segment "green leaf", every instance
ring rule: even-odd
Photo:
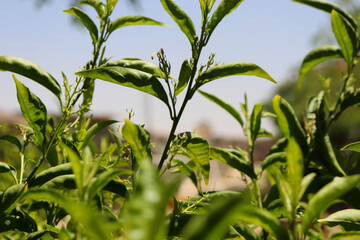
[[[341,14],[351,25],[355,30],[357,27],[357,21],[348,13],[341,8],[336,4],[332,2],[320,0],[293,0],[293,1],[308,5],[313,7],[324,11],[330,13],[334,10]]]
[[[204,179],[206,185],[208,183],[210,171],[209,145],[206,139],[203,137],[197,134],[190,132],[183,132],[185,133],[180,133],[176,138],[182,139],[186,139],[182,142],[182,146],[186,151],[187,156],[192,160],[193,160],[196,166],[200,171]]]
[[[309,201],[307,209],[303,218],[302,227],[303,232],[306,233],[311,225],[313,221],[319,218],[321,212],[325,210],[328,205],[328,203],[333,201],[337,199],[346,193],[360,184],[360,174],[355,175],[344,177],[335,177],[330,183],[326,185],[317,192]]]
[[[274,111],[277,116],[277,121],[281,130],[285,137],[289,140],[293,136],[301,148],[302,150],[303,156],[307,156],[308,149],[306,135],[293,109],[289,103],[278,95],[273,98],[273,105]]]
[[[251,141],[253,145],[259,133],[261,122],[261,116],[263,107],[261,103],[257,103],[259,104],[254,105],[253,110],[251,114],[250,121],[250,125]]]
[[[82,0],[77,3],[79,4],[86,4],[93,7],[96,11],[97,12],[99,17],[101,18],[105,15],[106,11],[106,5],[101,2],[101,0]]]
[[[72,7],[68,9],[62,11],[72,15],[79,19],[88,30],[92,39],[93,43],[96,43],[98,39],[98,31],[97,27],[90,17],[82,10],[76,7]]]
[[[231,224],[230,226],[230,230],[227,236],[227,239],[237,239],[256,240],[260,240],[259,236],[257,235],[251,227],[244,223],[238,222],[238,221],[236,222]]]
[[[33,130],[35,134],[35,138],[36,142],[35,143],[39,149],[43,149],[46,142],[46,138],[45,137],[46,133],[47,117],[47,111],[45,106],[40,99],[36,96],[24,85],[13,75],[14,80],[16,85],[17,92],[17,96],[18,100],[21,110],[23,116]]]
[[[11,207],[15,205],[18,199],[22,193],[24,189],[24,184],[15,184],[17,185],[13,185],[5,190],[0,196],[0,215]]]
[[[0,70],[5,71],[9,71],[26,77],[40,84],[44,87],[51,91],[60,101],[61,94],[61,90],[60,86],[56,80],[52,76],[39,66],[27,60],[21,58],[10,56],[0,56]]]
[[[179,75],[178,82],[175,88],[175,96],[178,96],[184,89],[187,85],[192,73],[192,69],[188,61],[189,60],[185,60],[182,65],[181,68]]]
[[[14,167],[3,162],[0,162],[0,173],[12,172],[15,171],[16,173],[16,169]]]
[[[338,43],[340,47],[345,60],[348,65],[349,70],[352,69],[354,58],[354,54],[356,50],[356,44],[357,40],[356,37],[356,33],[352,31],[343,18],[339,13],[334,10],[331,13],[332,29],[334,33]]]
[[[189,177],[196,187],[197,187],[198,183],[197,182],[197,177],[193,170],[186,164],[180,160],[175,159],[171,160],[174,162],[176,166],[182,174],[183,174],[188,177]]]
[[[193,46],[195,41],[196,35],[196,33],[194,25],[191,19],[176,3],[171,0],[161,0],[162,5],[163,7],[168,13],[179,27],[184,34],[186,35],[189,40],[190,44]]]
[[[335,240],[352,239],[359,239],[360,237],[360,231],[350,231],[348,232],[336,232],[330,235],[329,240]]]
[[[255,76],[269,80],[275,83],[277,82],[266,72],[263,69],[256,65],[252,63],[248,63],[244,62],[246,63],[231,63],[215,66],[204,72],[199,75],[196,80],[199,85],[201,86],[206,83],[220,78],[237,75],[246,75]]]
[[[237,120],[240,125],[243,126],[244,124],[244,123],[239,112],[231,105],[214,95],[209,93],[204,92],[200,90],[198,90],[198,92],[211,101],[215,103],[225,110],[226,111]]]
[[[84,149],[89,143],[94,136],[102,130],[109,126],[109,125],[119,122],[115,120],[107,120],[100,122],[93,125],[86,131],[86,135],[84,139],[81,143],[79,147],[80,150]]]
[[[121,221],[124,227],[124,235],[125,239],[138,240],[161,240],[166,238],[166,207],[169,199],[174,190],[164,184],[164,183],[160,178],[155,168],[149,159],[145,159],[139,163],[139,170],[136,176],[134,190],[131,196],[131,201],[121,210]]]
[[[360,88],[357,88],[355,89],[351,87],[348,87],[345,92],[341,97],[340,108],[340,112],[342,112],[346,109],[351,106],[355,106],[360,103]]]
[[[319,222],[326,225],[332,227],[341,225],[339,226],[343,227],[346,231],[360,231],[360,210],[354,209],[347,209],[339,211],[338,211],[334,213],[323,219],[319,219],[318,222]]]
[[[37,225],[33,218],[30,217],[27,213],[23,211],[18,207],[12,210],[9,214],[0,218],[0,232],[19,230],[19,231],[24,232],[30,233],[31,232],[37,231]]]
[[[10,135],[2,135],[4,136],[0,136],[0,140],[3,140],[13,144],[18,148],[19,152],[21,152],[22,146],[21,142],[19,141],[17,137]]]
[[[269,167],[273,164],[277,163],[278,162],[284,163],[286,162],[286,158],[287,156],[286,152],[277,152],[267,155],[263,162],[261,163],[259,171],[260,171],[260,174]]]
[[[122,27],[136,25],[150,25],[167,26],[167,25],[147,17],[142,16],[138,15],[125,15],[127,16],[122,16],[118,18],[111,22],[109,29],[108,28],[109,33],[110,33]]]
[[[48,189],[53,190],[51,189],[62,190],[72,190],[77,188],[75,176],[74,174],[69,174],[65,175],[61,175],[53,178],[45,183],[41,186],[41,189]]]
[[[132,123],[129,119],[125,119],[125,123],[122,129],[122,134],[123,138],[127,141],[131,148],[133,156],[134,156],[138,164],[144,159],[152,159],[151,147],[150,136],[148,132],[143,128],[136,124]]]
[[[343,147],[341,150],[349,150],[357,152],[360,152],[360,141],[352,143],[351,143]]]
[[[36,186],[40,186],[44,184],[46,182],[58,176],[69,174],[72,174],[73,172],[71,163],[65,163],[60,165],[49,168],[36,175],[35,176],[28,184],[30,188]]]
[[[110,169],[101,173],[91,180],[86,190],[85,200],[92,201],[96,194],[97,194],[110,183],[113,179],[119,175],[127,174],[131,174],[131,171],[124,169]]]
[[[257,178],[256,173],[255,173],[253,168],[245,161],[241,159],[235,155],[225,149],[216,147],[211,147],[210,150],[210,158],[218,161],[224,163],[229,166],[236,169],[241,172],[244,173],[250,177],[250,178],[255,179]]]
[[[293,204],[293,209],[295,209],[299,201],[300,201],[299,194],[301,191],[301,184],[303,177],[303,168],[304,170],[303,156],[301,150],[299,146],[296,142],[294,138],[290,138],[287,148],[286,152],[287,154],[287,167],[288,165],[287,171],[288,169],[287,181],[291,187]]]
[[[78,72],[75,74],[79,76],[86,77],[95,79],[99,79],[110,82],[115,83],[127,87],[133,88],[157,97],[167,105],[169,104],[167,95],[162,85],[158,79],[151,75],[147,73],[138,70],[121,67],[101,67],[96,69]]]
[[[161,70],[159,66],[149,62],[136,58],[125,58],[120,60],[107,63],[105,66],[115,66],[129,68],[138,70],[143,72],[148,73],[156,77],[164,79],[165,75]]]
[[[311,51],[304,59],[300,68],[298,83],[298,88],[300,88],[302,83],[303,79],[308,72],[317,65],[327,60],[337,58],[341,58],[342,56],[341,50],[336,46],[322,46]]]
[[[243,1],[244,0],[222,0],[214,12],[206,26],[206,31],[208,34],[210,36],[217,26],[223,19],[224,17],[236,9]]]

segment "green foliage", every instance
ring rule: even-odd
[[[203,85],[224,77],[240,75],[256,76],[275,83],[273,78],[257,64],[242,62],[219,64],[214,62],[215,54],[211,54],[205,64],[200,64],[201,54],[213,32],[223,19],[241,4],[242,0],[221,0],[213,11],[216,0],[199,0],[202,17],[199,35],[191,18],[173,0],[161,0],[161,4],[190,42],[192,55],[182,62],[178,79],[171,78],[171,66],[163,49],[155,53],[159,65],[136,58],[126,58],[111,62],[105,56],[105,43],[111,34],[125,26],[140,25],[166,26],[161,22],[142,16],[127,15],[110,20],[118,0],[83,0],[78,3],[89,5],[97,12],[98,25],[86,12],[75,6],[63,11],[77,17],[91,35],[93,49],[92,58],[76,75],[72,85],[63,74],[63,90],[53,77],[39,66],[21,58],[4,56],[0,58],[0,70],[9,71],[29,78],[55,94],[59,100],[61,115],[58,119],[48,115],[45,104],[14,76],[18,99],[22,114],[28,125],[15,124],[20,134],[1,133],[0,144],[8,147],[6,153],[16,154],[0,164],[0,178],[8,180],[0,193],[0,238],[9,239],[160,239],[316,239],[322,239],[321,223],[330,227],[340,226],[342,231],[331,234],[330,239],[359,236],[359,195],[360,175],[353,169],[358,163],[359,142],[346,145],[342,150],[352,150],[339,154],[330,137],[329,129],[347,109],[360,104],[359,89],[355,83],[358,79],[353,73],[359,58],[360,43],[357,24],[352,16],[335,4],[316,0],[296,0],[329,13],[333,31],[339,46],[326,46],[315,49],[306,56],[300,69],[299,86],[316,65],[327,60],[337,58],[342,59],[347,67],[336,98],[330,96],[330,81],[324,77],[320,78],[325,89],[307,100],[303,118],[299,118],[296,110],[285,98],[277,95],[272,100],[274,114],[264,110],[262,102],[249,108],[246,96],[238,109],[214,95],[199,90]],[[131,122],[132,113],[123,122],[112,120],[92,123],[92,117],[86,114],[90,109],[96,78],[144,92],[161,100],[167,106],[172,126],[156,169],[150,134],[144,126]],[[193,132],[175,133],[187,105],[197,91],[230,114],[240,124],[249,145],[231,149],[211,146],[205,138]],[[210,160],[218,161],[238,171],[247,188],[243,191],[202,192],[202,185],[210,183]],[[275,143],[259,165],[254,162],[255,143],[262,137],[274,137],[260,126],[264,117],[275,117],[284,137]],[[176,197],[179,180],[165,177],[168,170],[188,177],[198,190],[198,195],[181,200]],[[325,218],[321,216],[331,205],[341,201],[354,208],[336,212]],[[266,171],[271,187],[267,194],[258,184]],[[116,123],[122,125],[116,130],[109,130],[112,142],[105,136],[99,139],[102,131]],[[84,99],[79,108],[75,109],[78,99]],[[260,226],[260,234],[253,229]],[[176,101],[182,93],[182,102]]]

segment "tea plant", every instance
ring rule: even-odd
[[[81,0],[80,4],[90,5],[97,13],[99,21],[98,25],[81,9],[74,7],[64,11],[79,19],[89,32],[93,47],[93,57],[76,76],[74,83],[70,84],[63,73],[63,87],[48,73],[36,64],[20,58],[6,56],[0,57],[0,69],[27,77],[37,82],[54,94],[58,99],[62,114],[58,120],[48,115],[45,104],[13,75],[17,90],[18,101],[23,115],[28,125],[17,124],[21,138],[10,134],[2,135],[0,139],[12,144],[17,151],[20,162],[18,170],[10,161],[0,163],[0,173],[14,179],[0,194],[0,231],[6,239],[204,239],[323,239],[323,233],[319,226],[323,224],[330,226],[340,225],[344,230],[333,234],[330,239],[359,236],[359,204],[357,200],[360,193],[356,187],[360,184],[360,174],[350,175],[350,169],[344,167],[344,162],[331,145],[328,130],[345,109],[360,102],[358,91],[351,87],[353,68],[359,57],[360,38],[356,33],[358,26],[355,20],[338,6],[324,1],[302,0],[297,1],[331,13],[332,27],[340,47],[324,47],[314,50],[305,58],[300,71],[300,82],[307,72],[322,61],[336,57],[345,59],[348,69],[336,102],[327,104],[324,92],[310,99],[306,111],[306,125],[302,127],[290,104],[279,96],[274,96],[273,105],[275,114],[264,112],[260,103],[249,110],[246,97],[240,111],[213,95],[198,90],[205,84],[223,77],[238,75],[251,75],[275,82],[263,69],[252,63],[215,63],[215,55],[211,54],[205,64],[200,64],[200,55],[220,21],[242,4],[242,0],[222,0],[215,7],[215,0],[199,0],[202,17],[201,27],[198,34],[190,17],[173,0],[161,0],[161,4],[187,38],[190,44],[192,55],[184,60],[177,78],[171,75],[171,64],[162,48],[156,54],[159,65],[136,58],[126,58],[111,62],[105,56],[105,43],[113,31],[125,26],[143,24],[160,25],[164,24],[142,16],[123,16],[114,20],[110,19],[118,0]],[[101,130],[119,121],[108,120],[91,125],[92,117],[86,114],[90,109],[96,80],[103,80],[150,94],[164,103],[168,109],[172,126],[157,169],[153,166],[152,145],[149,132],[142,126],[131,122],[131,114],[122,123],[121,130],[109,130],[112,142],[103,137],[100,146],[94,143],[93,139]],[[224,109],[238,121],[248,141],[248,149],[230,149],[211,147],[205,138],[193,132],[175,133],[187,105],[197,91]],[[202,182],[208,185],[211,159],[217,160],[239,171],[248,187],[248,192],[226,191],[207,193],[202,191]],[[276,117],[284,137],[273,146],[259,168],[255,168],[254,159],[255,143],[258,138],[272,135],[260,127],[262,117]],[[179,182],[164,179],[163,173],[169,170],[181,173],[190,178],[200,193],[186,200],[179,200],[175,197]],[[324,219],[320,219],[322,214],[329,206],[338,201],[343,201],[354,208],[337,212]],[[264,199],[258,182],[266,171],[272,187]],[[29,153],[30,147],[37,148],[30,154],[37,160],[28,172]],[[343,148],[358,151],[358,142]],[[183,93],[182,102],[177,102],[177,97]],[[260,226],[262,231],[256,232],[253,226]],[[180,155],[187,157],[187,161],[179,160]],[[82,102],[77,109],[76,105],[82,97]]]

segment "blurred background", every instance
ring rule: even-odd
[[[216,95],[238,108],[246,92],[250,106],[262,101],[272,112],[271,99],[278,93],[294,105],[300,117],[307,98],[322,89],[322,84],[318,77],[318,71],[329,77],[340,78],[339,70],[343,67],[341,62],[330,62],[323,64],[308,76],[301,90],[296,89],[298,69],[306,54],[315,47],[325,44],[335,43],[331,33],[330,14],[287,0],[247,0],[242,3],[239,8],[224,19],[215,31],[202,56],[202,63],[206,63],[208,57],[212,52],[216,52],[215,61],[220,63],[237,62],[252,62],[266,70],[278,83],[277,85],[260,78],[243,76],[224,78],[205,85],[202,90]],[[78,71],[91,57],[91,40],[86,30],[74,22],[70,15],[61,12],[77,2],[72,0],[4,0],[0,9],[0,27],[1,31],[0,54],[21,57],[37,63],[61,82],[61,70],[67,75],[68,79],[73,81],[75,77],[73,73]],[[133,26],[123,28],[113,34],[107,43],[106,56],[111,56],[115,60],[127,57],[134,57],[157,63],[155,59],[151,61],[151,55],[162,47],[172,65],[172,76],[177,77],[181,63],[191,55],[190,46],[186,38],[165,11],[158,0],[119,0],[114,16],[133,14],[143,15],[170,25],[170,27],[146,26]],[[171,123],[166,106],[157,99],[132,89],[126,88],[97,80],[91,113],[96,117],[122,120],[128,116],[127,112],[132,109],[134,113],[133,122],[144,124],[151,133],[160,135],[169,133]],[[243,136],[239,125],[232,117],[197,93],[188,105],[177,131],[199,131],[208,137],[237,139]],[[15,85],[9,72],[0,72],[0,121],[8,121],[21,111],[17,103]],[[19,77],[47,106],[49,112],[55,114],[60,112],[59,107],[52,95],[35,83]],[[359,132],[349,132],[349,125],[360,125],[359,110],[351,109],[339,124],[342,126],[336,134],[344,134],[356,138]],[[198,0],[182,0],[176,1],[193,20],[199,31],[201,21],[201,14]],[[359,14],[360,4],[354,0],[333,0],[354,14]],[[270,120],[263,125],[269,131],[276,134],[276,129]],[[85,10],[95,16],[94,10],[84,6]],[[334,93],[338,87],[333,80]]]

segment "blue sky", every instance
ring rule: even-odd
[[[288,0],[245,0],[237,9],[224,19],[215,31],[203,54],[202,62],[205,63],[210,52],[216,52],[216,59],[219,63],[238,62],[252,62],[262,67],[280,84],[291,77],[296,77],[296,70],[304,57],[312,48],[311,38],[320,28],[327,28],[331,31],[329,14]],[[91,57],[91,40],[86,31],[71,24],[71,18],[61,10],[68,8],[69,1],[55,0],[38,10],[31,0],[3,0],[0,10],[0,27],[1,31],[0,54],[22,57],[39,64],[61,82],[61,70],[67,75],[69,79],[74,79],[73,73],[79,70]],[[140,0],[142,9],[136,10],[123,0],[119,0],[119,4],[115,11],[115,17],[128,14],[140,14],[168,24],[171,27],[144,26],[124,27],[110,37],[107,46],[107,56],[113,56],[114,60],[129,57],[135,57],[150,61],[153,53],[163,47],[172,65],[173,76],[177,76],[182,61],[190,57],[190,49],[186,38],[163,9],[159,0]],[[127,116],[126,109],[133,109],[135,113],[133,121],[144,124],[152,131],[168,133],[171,125],[166,106],[158,100],[134,90],[97,80],[92,113],[96,115],[108,116],[114,119],[121,120]],[[241,135],[241,129],[233,119],[221,109],[198,94],[196,94],[186,109],[178,131],[194,130],[202,121],[212,126],[214,135],[237,136]],[[246,91],[251,105],[272,97],[275,93],[275,85],[265,80],[253,77],[239,76],[217,80],[204,86],[202,90],[215,94],[236,107]],[[0,72],[0,111],[20,111],[16,99],[16,90],[10,73]],[[19,77],[47,106],[50,113],[59,112],[55,98],[32,81]],[[200,8],[197,0],[178,0],[176,1],[193,20],[198,32],[200,23]],[[86,8],[88,12],[94,13],[92,9]]]

